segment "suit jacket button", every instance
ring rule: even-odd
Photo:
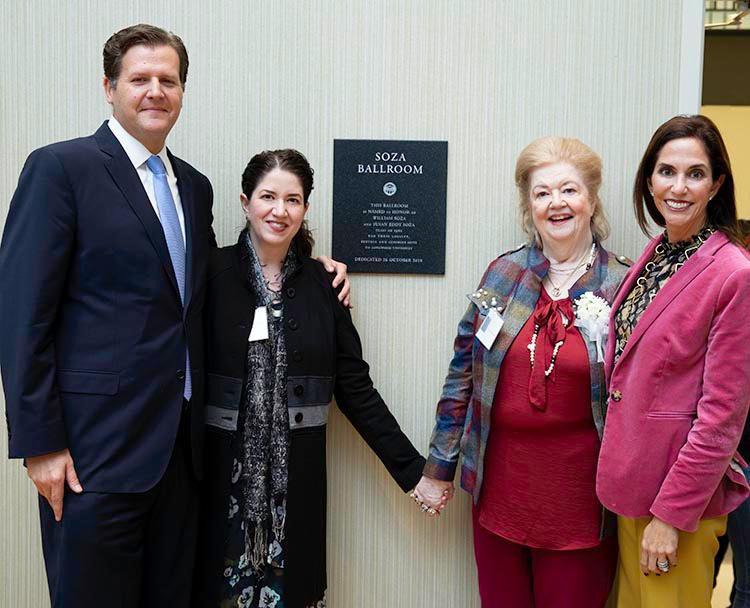
[[[184,370],[180,369],[178,370],[177,371],[177,378],[180,380],[184,380],[185,376],[185,374]]]
[[[621,391],[617,390],[616,390],[611,393],[611,399],[616,402],[620,401],[622,397],[622,395]]]
[[[300,412],[298,412],[295,416],[294,420],[295,420],[296,423],[301,423],[303,419],[303,414]]]
[[[291,318],[288,322],[288,326],[291,330],[295,330],[299,327],[298,323],[295,319]]]
[[[287,287],[286,293],[289,298],[294,298],[296,294],[295,288],[291,287],[289,287],[288,289]]]
[[[292,354],[292,360],[296,362],[300,362],[302,359],[302,355],[300,351],[298,350],[294,350]]]
[[[294,394],[294,395],[299,397],[303,395],[304,393],[304,387],[301,385],[296,385],[293,390]]]

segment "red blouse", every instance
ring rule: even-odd
[[[531,547],[549,549],[579,549],[599,545],[601,507],[595,494],[595,475],[600,441],[592,419],[590,371],[586,345],[577,328],[571,322],[565,330],[565,341],[558,353],[553,371],[546,381],[546,409],[533,406],[529,399],[530,360],[528,347],[534,331],[534,313],[509,347],[501,367],[492,408],[491,430],[485,454],[484,479],[479,505],[479,521],[484,528],[508,540]],[[551,349],[541,348],[543,329],[537,341],[537,365],[550,366]],[[536,312],[549,304],[550,298],[542,289]],[[547,358],[540,359],[545,349]]]

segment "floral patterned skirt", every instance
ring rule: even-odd
[[[249,549],[246,544],[245,535],[245,525],[240,512],[242,492],[241,483],[241,466],[236,459],[233,464],[232,483],[228,516],[228,527],[224,553],[225,557],[219,608],[296,608],[285,605],[283,592],[284,574],[284,554],[283,547],[271,530],[269,539],[271,547],[269,554],[270,563],[260,575],[254,571],[249,560]],[[304,608],[326,608],[325,596]]]

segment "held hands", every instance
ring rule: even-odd
[[[338,300],[344,304],[347,308],[353,308],[350,299],[350,284],[347,273],[347,265],[336,261],[329,257],[320,255],[316,258],[324,267],[327,272],[336,272],[332,285],[335,288],[342,284],[342,288],[338,296]]]
[[[645,528],[642,536],[640,566],[643,574],[647,576],[651,571],[657,575],[669,573],[670,567],[676,567],[678,562],[677,553],[679,534],[676,528],[654,516],[651,521]]]
[[[414,490],[410,493],[410,497],[419,505],[420,509],[429,516],[439,516],[441,511],[453,497],[455,489],[452,482],[433,479],[423,475]]]
[[[26,460],[28,475],[35,485],[40,495],[45,497],[53,511],[56,521],[61,521],[63,513],[63,500],[66,482],[74,492],[81,493],[83,489],[76,475],[73,460],[68,449],[60,451],[28,458]]]

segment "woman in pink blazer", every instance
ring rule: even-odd
[[[605,365],[609,393],[608,410],[597,475],[597,493],[603,505],[618,515],[619,569],[617,584],[617,607],[710,607],[714,556],[729,513],[748,497],[748,485],[742,473],[743,462],[736,452],[750,402],[750,260],[739,239],[733,180],[727,152],[716,126],[704,116],[678,116],[666,122],[654,133],[638,169],[634,190],[634,204],[640,227],[648,235],[647,216],[666,231],[651,241],[625,278],[613,302]]]

